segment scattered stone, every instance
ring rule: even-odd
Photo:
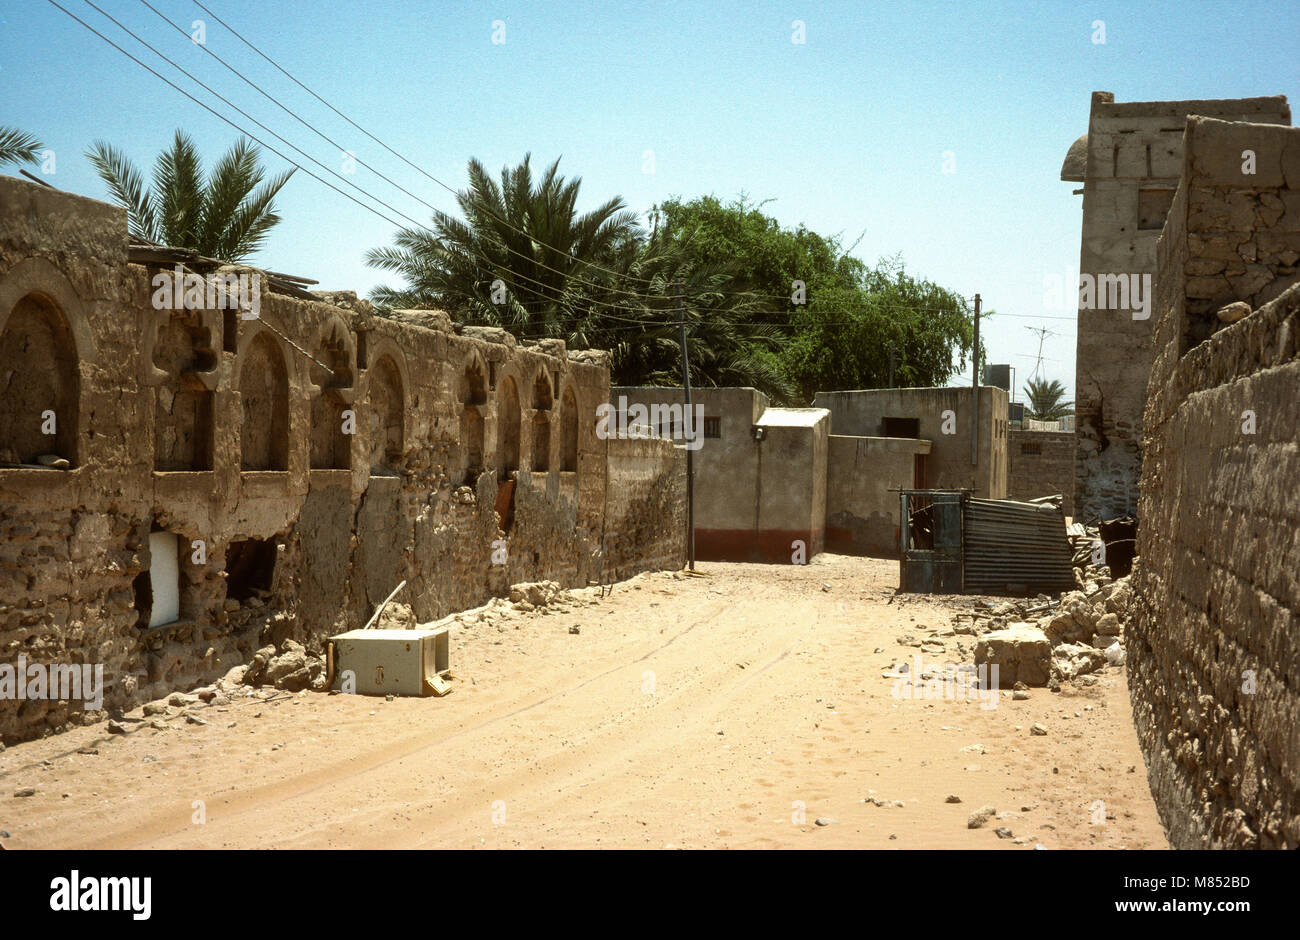
[[[998,683],[1021,682],[1030,686],[1041,686],[1047,683],[1050,673],[1052,651],[1048,636],[1034,625],[1022,622],[1013,624],[1006,629],[985,633],[976,643],[974,659],[976,665],[998,666]]]
[[[387,694],[385,698],[385,702],[392,702],[396,699],[394,694]]]
[[[142,707],[143,714],[147,717],[157,715],[171,715],[170,708],[166,701],[162,700],[147,703]]]
[[[954,794],[949,794],[945,799],[945,803],[954,804],[958,804],[962,802],[961,798]]]
[[[994,831],[998,838],[1003,839],[1009,839],[1013,838],[1013,833],[1009,828],[1003,827],[999,827]]]
[[[977,829],[983,827],[992,817],[996,815],[996,810],[993,806],[986,805],[969,815],[968,820],[968,829]]]
[[[1250,315],[1251,311],[1251,306],[1247,303],[1242,301],[1238,301],[1226,305],[1222,307],[1216,312],[1216,316],[1220,322],[1227,324],[1235,323]]]
[[[580,627],[577,623],[568,628],[568,632],[572,635],[576,635],[580,634]]]
[[[35,788],[29,787],[14,790],[14,797],[18,798],[22,798],[34,796],[36,792]]]
[[[107,731],[111,734],[126,734],[126,727],[121,723],[115,720],[109,720],[107,724]]]
[[[1031,726],[1030,731],[1031,735],[1038,736],[1043,736],[1047,735],[1047,728],[1041,723],[1035,723]]]
[[[815,824],[820,827],[826,827],[837,821],[833,818],[829,817],[819,817],[815,820]]]
[[[203,719],[192,713],[186,713],[185,717],[187,722],[194,725],[198,725],[202,726],[207,724],[206,720]]]
[[[1018,689],[1013,691],[1012,696],[1012,700],[1019,701],[1028,700],[1030,697],[1028,690]]]
[[[86,755],[96,755],[99,753],[98,748],[90,746],[85,746],[78,749],[76,753]]]

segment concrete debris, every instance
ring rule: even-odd
[[[1022,622],[1005,629],[984,634],[976,643],[974,659],[977,666],[998,666],[998,684],[1023,683],[1030,686],[1043,686],[1049,678],[1051,651],[1048,635],[1031,624]]]
[[[1054,603],[1042,595],[1031,602],[1007,601],[994,606],[984,601],[978,602],[971,629],[978,637],[974,659],[976,665],[999,666],[999,685],[1046,686],[1055,690],[1061,681],[1077,679],[1110,665],[1124,665],[1124,622],[1134,597],[1127,577],[1112,581],[1105,567],[1088,565],[1083,569],[1086,579],[1079,590],[1064,593]],[[1041,613],[1036,619],[1015,619],[1029,617]],[[1014,699],[1026,697],[1016,693]]]

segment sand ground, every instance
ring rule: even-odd
[[[130,734],[110,736],[102,723],[0,752],[0,825],[7,848],[439,848],[443,847],[808,848],[1078,848],[1166,848],[1134,733],[1123,669],[1108,668],[1089,686],[1068,684],[1059,694],[1036,688],[1021,702],[1004,693],[990,710],[977,699],[900,698],[883,672],[920,654],[925,665],[970,662],[973,637],[948,634],[955,612],[971,609],[972,599],[895,595],[897,562],[823,555],[806,567],[702,563],[705,578],[652,573],[618,585],[604,599],[583,591],[562,608],[456,630],[452,637],[453,695],[423,699],[280,693],[202,709],[203,726],[172,716],[163,731],[129,719]],[[967,816],[987,804],[1001,817],[970,830]]]

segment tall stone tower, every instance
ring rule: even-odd
[[[1075,516],[1089,522],[1136,513],[1142,449],[1142,416],[1152,359],[1153,298],[1157,242],[1181,174],[1183,135],[1187,116],[1193,114],[1228,120],[1290,125],[1290,108],[1284,96],[1237,99],[1115,103],[1113,92],[1093,92],[1088,132],[1071,145],[1061,171],[1061,180],[1083,183],[1083,210],[1076,362],[1076,429]]]

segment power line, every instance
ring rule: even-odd
[[[439,186],[459,198],[460,192],[430,174],[351,119],[290,73],[245,37],[198,0],[194,0],[196,5],[230,32],[245,45],[305,91],[371,140]],[[573,256],[541,241],[480,205],[484,213],[516,233],[560,255]],[[653,286],[653,280],[620,273],[587,260],[574,258],[575,262],[587,265],[602,272]]]
[[[341,152],[349,155],[359,164],[369,170],[381,179],[388,183],[398,190],[421,204],[434,213],[440,213],[439,209],[416,194],[405,188],[395,181],[368,163],[363,160],[353,152],[344,148],[342,144],[331,138],[325,134],[312,124],[304,119],[260,86],[247,77],[235,67],[231,65],[218,55],[210,50],[205,44],[200,44],[201,49],[229,71],[295,120],[313,133],[332,146],[338,148]],[[571,273],[562,271],[552,267],[532,256],[519,251],[503,243],[501,247],[511,254],[524,259],[537,266],[566,278],[575,280],[581,283],[599,287],[602,289],[618,293],[623,293],[636,296],[636,292],[607,285],[602,285],[595,282],[587,281],[576,275]],[[183,36],[189,37],[189,34],[179,25],[170,19],[150,3],[149,0],[138,0],[141,4],[147,7],[176,30]],[[427,227],[402,213],[398,210],[379,200],[371,194],[367,193],[372,198],[389,208],[417,226],[423,228],[427,231],[431,231]],[[557,254],[571,258],[576,262],[579,261],[570,253],[561,251],[534,239],[531,239],[543,247]],[[294,149],[301,153],[303,152],[295,147]],[[629,275],[624,275],[624,277],[632,277]],[[88,4],[90,0],[85,0]],[[458,198],[461,194],[457,193]],[[254,120],[250,116],[250,120]],[[314,161],[321,165],[318,161]]]
[[[108,38],[54,0],[47,1],[145,69],[241,133],[246,135],[293,166],[392,225],[401,228],[399,223],[333,185],[189,93]],[[342,180],[337,174],[253,118],[203,83],[89,0],[83,1],[199,85],[318,166]],[[374,196],[354,183],[343,180],[348,185],[436,237],[437,233]],[[552,290],[551,286],[512,269],[506,269],[513,279],[526,281],[544,289],[540,294],[546,300],[544,292]],[[613,309],[625,309],[625,305],[609,303],[593,299],[583,299],[584,304]],[[482,255],[471,251],[469,255],[494,269],[497,263]],[[606,313],[615,320],[621,318]]]

